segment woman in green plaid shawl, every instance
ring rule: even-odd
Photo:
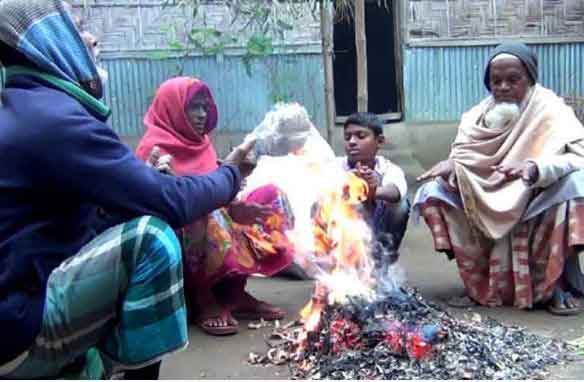
[[[238,166],[254,144],[250,143],[236,149],[219,169],[205,176],[172,177],[160,173],[135,157],[105,123],[110,111],[100,100],[102,86],[94,60],[64,3],[59,0],[0,0],[0,60],[6,68],[6,84],[0,95],[0,205],[0,375],[8,379],[57,377],[91,348],[98,348],[108,376],[122,370],[126,379],[156,379],[162,357],[188,346],[187,327],[183,290],[181,251],[174,230],[230,203],[240,188],[241,175]],[[103,208],[117,217],[115,223],[102,221],[98,213]]]

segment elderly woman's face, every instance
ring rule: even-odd
[[[185,109],[187,116],[193,130],[198,136],[202,137],[205,133],[206,124],[208,115],[208,109],[209,101],[206,94],[202,93],[198,93],[190,100]]]
[[[489,69],[489,83],[491,88],[491,92],[494,98],[496,103],[521,103],[525,97],[531,84],[527,71],[519,58],[502,58],[491,62]]]

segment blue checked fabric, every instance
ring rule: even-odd
[[[0,0],[0,40],[24,55],[43,71],[64,80],[77,84],[98,79],[97,68],[72,19],[61,0]]]

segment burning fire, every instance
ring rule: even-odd
[[[301,310],[300,315],[304,322],[304,326],[307,331],[313,331],[317,329],[320,319],[320,315],[326,304],[327,304],[328,292],[323,284],[317,283],[314,290],[313,295],[311,299],[307,305]]]
[[[367,183],[354,174],[348,173],[344,182],[331,190],[320,200],[313,214],[314,255],[317,262],[320,266],[320,273],[316,275],[317,280],[312,300],[301,310],[301,316],[305,323],[305,330],[310,331],[316,330],[324,306],[328,304],[342,303],[351,295],[369,296],[372,292],[372,278],[373,262],[369,254],[371,233],[361,213],[362,203],[366,201],[369,190]]]
[[[295,220],[294,228],[286,233],[287,239],[293,243],[296,255],[295,261],[317,280],[311,299],[301,312],[302,323],[294,321],[280,328],[278,323],[268,341],[271,348],[265,356],[250,352],[249,362],[253,364],[281,364],[291,362],[296,378],[373,379],[474,379],[513,379],[536,375],[530,373],[535,369],[559,362],[562,348],[545,338],[538,339],[526,334],[524,328],[506,327],[492,321],[466,323],[425,302],[417,292],[402,288],[396,280],[400,280],[399,270],[375,267],[372,252],[380,250],[372,240],[372,234],[361,212],[369,192],[367,184],[354,174],[348,174],[336,166],[332,150],[312,127],[314,134],[302,149],[281,157],[261,156],[254,172],[247,180],[247,191],[266,184],[275,184],[288,195]],[[347,351],[352,352],[348,358],[342,355]]]
[[[370,301],[375,296],[373,275],[374,263],[372,256],[372,234],[362,212],[370,190],[366,182],[355,174],[346,171],[338,165],[333,151],[309,120],[308,113],[297,104],[277,106],[252,133],[261,143],[259,152],[272,155],[260,155],[255,171],[246,180],[246,189],[251,190],[266,184],[274,184],[286,193],[290,202],[295,222],[294,227],[286,233],[288,241],[293,243],[296,261],[308,274],[316,279],[314,294],[309,302],[301,311],[306,333],[314,332],[318,327],[322,312],[331,305],[347,303],[349,297],[360,297]]]

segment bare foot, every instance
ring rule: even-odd
[[[262,319],[270,321],[284,318],[287,312],[266,302],[258,300],[245,291],[247,277],[235,277],[230,279],[226,279],[215,288],[215,292],[218,300],[224,306],[229,308],[234,317],[241,319],[256,320]]]
[[[236,301],[233,302],[232,312],[234,316],[243,319],[257,320],[262,319],[270,321],[284,318],[286,315],[286,311],[271,304],[258,300],[245,291],[242,291]]]

